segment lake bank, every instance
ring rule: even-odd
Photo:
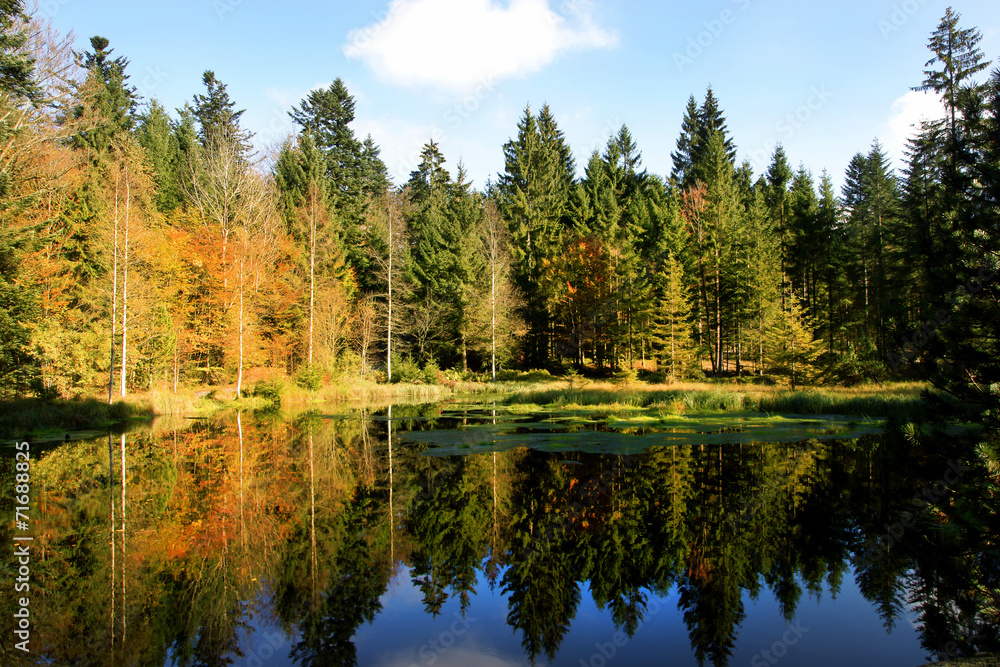
[[[510,406],[527,405],[567,408],[605,409],[611,412],[641,409],[658,411],[668,414],[681,414],[692,411],[785,413],[798,414],[828,414],[877,418],[920,419],[926,407],[922,396],[925,386],[921,383],[902,383],[848,387],[825,386],[796,389],[726,383],[680,383],[669,385],[647,385],[636,383],[626,386],[603,383],[590,383],[582,386],[566,386],[538,391],[518,392],[504,401]]]
[[[129,423],[150,421],[159,416],[208,416],[224,410],[237,409],[249,411],[273,409],[291,412],[307,411],[319,405],[342,403],[428,402],[458,396],[498,395],[498,401],[514,410],[578,408],[618,413],[640,410],[658,414],[681,415],[687,412],[745,412],[840,415],[920,421],[925,407],[921,394],[925,385],[916,382],[852,387],[807,387],[798,389],[727,382],[656,384],[633,382],[626,385],[555,377],[542,370],[515,374],[511,372],[496,382],[458,381],[435,384],[404,383],[384,384],[356,381],[326,384],[314,392],[297,386],[289,377],[259,382],[245,388],[238,400],[233,386],[183,388],[178,391],[155,390],[118,398],[111,404],[99,397],[82,397],[60,400],[22,399],[0,403],[0,438],[35,436],[73,430],[123,428]]]

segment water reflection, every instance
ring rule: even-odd
[[[106,453],[102,440],[57,448],[33,463],[33,502],[37,512],[31,594],[34,662],[71,665],[359,664],[358,639],[376,621],[384,654],[409,651],[409,662],[445,664],[476,653],[476,633],[516,633],[525,662],[587,663],[591,655],[565,654],[566,637],[577,627],[595,627],[593,607],[612,621],[595,637],[617,650],[653,619],[664,632],[666,606],[677,610],[690,653],[698,662],[725,665],[732,659],[758,599],[772,598],[791,629],[805,598],[832,601],[849,583],[880,616],[886,632],[913,625],[928,659],[1000,650],[1000,561],[997,547],[996,478],[941,440],[931,451],[870,435],[855,441],[653,447],[642,454],[623,456],[518,449],[451,457],[424,456],[425,446],[399,441],[398,432],[460,426],[433,406],[399,407],[332,418],[313,415],[290,421],[244,415],[196,423],[184,431],[109,436]],[[406,579],[435,630],[414,637],[403,629],[420,624],[418,618],[385,607]],[[500,620],[483,621],[488,598],[503,606]],[[663,661],[648,637],[627,648],[651,645],[643,659]],[[13,457],[4,457],[3,482],[10,489]],[[6,599],[2,625],[10,633],[13,607]],[[3,664],[34,664],[24,656],[4,655]],[[455,649],[443,652],[438,635],[447,632]]]

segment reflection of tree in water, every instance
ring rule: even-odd
[[[959,478],[936,503],[921,505],[909,498],[909,509],[915,509],[916,526],[902,534],[898,547],[907,554],[907,571],[901,575],[909,586],[910,619],[920,630],[922,646],[938,660],[983,652],[1000,653],[1000,550],[996,541],[1000,532],[1000,516],[996,502],[1000,488],[997,479],[982,468],[963,465],[953,451],[953,456],[945,465],[938,459],[927,462],[925,479],[948,481]]]
[[[427,488],[420,493],[411,513],[410,532],[417,547],[412,555],[412,577],[423,594],[425,611],[437,616],[449,596],[448,589],[459,596],[463,615],[468,610],[476,581],[479,567],[485,556],[490,525],[492,500],[488,474],[483,457],[466,457],[453,466],[449,465],[430,471],[427,477]]]
[[[504,592],[508,594],[508,624],[522,632],[522,645],[532,662],[543,652],[552,660],[569,629],[581,598],[570,525],[560,512],[565,511],[565,497],[560,497],[560,491],[568,486],[566,469],[552,457],[525,456],[520,472],[520,487],[512,514],[511,536],[508,558],[510,564],[501,581]]]
[[[343,538],[331,559],[326,561],[327,573],[320,585],[321,591],[315,604],[311,603],[294,619],[302,638],[293,646],[292,657],[304,665],[357,665],[356,648],[351,640],[358,628],[364,623],[371,623],[381,609],[380,598],[387,588],[391,573],[388,563],[374,550],[366,535],[371,520],[374,498],[362,496],[344,506],[342,513]]]
[[[837,592],[852,566],[861,592],[880,613],[888,631],[904,617],[917,625],[925,650],[937,658],[997,650],[1000,579],[996,479],[979,466],[963,475],[941,498],[914,506],[914,495],[941,479],[950,450],[877,437],[844,444],[810,442],[791,444],[657,447],[639,456],[606,456],[521,450],[448,458],[422,456],[420,446],[394,444],[390,465],[385,419],[366,413],[363,419],[333,420],[313,416],[292,422],[208,423],[175,436],[130,440],[128,467],[128,552],[114,561],[129,583],[124,606],[118,578],[117,617],[127,614],[128,635],[116,626],[117,657],[147,656],[154,663],[170,653],[179,665],[229,665],[244,655],[249,618],[272,610],[259,604],[263,584],[285,633],[296,636],[291,654],[302,664],[356,664],[353,636],[382,610],[379,601],[397,569],[408,565],[430,613],[438,613],[453,596],[464,611],[475,607],[475,582],[482,577],[507,595],[508,617],[530,659],[557,656],[580,605],[583,583],[619,629],[631,637],[650,619],[651,596],[665,596],[675,588],[694,654],[700,661],[726,664],[738,640],[746,595],[772,594],[791,622],[803,598]],[[51,662],[69,665],[110,646],[111,564],[108,451],[106,442],[55,451],[35,466],[40,488],[45,488],[46,559],[31,572],[46,591],[37,627],[46,628]],[[427,428],[443,417],[422,406],[392,413],[400,428]],[[898,534],[893,525],[912,509],[915,523]],[[7,461],[0,470],[2,484],[13,474]],[[75,639],[57,629],[72,627]],[[244,431],[243,451],[235,440]]]
[[[275,610],[289,632],[297,631],[299,638],[290,652],[293,658],[305,665],[357,665],[356,650],[351,638],[362,624],[372,622],[381,609],[380,597],[386,590],[393,569],[383,552],[387,552],[388,521],[379,518],[387,503],[387,490],[381,486],[374,448],[377,442],[364,419],[360,425],[342,421],[325,421],[314,415],[306,415],[298,421],[294,442],[296,470],[302,481],[302,496],[295,504],[294,533],[286,543],[274,589]]]

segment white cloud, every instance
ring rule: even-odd
[[[565,51],[610,47],[617,44],[617,35],[596,25],[589,0],[568,0],[561,5],[562,14],[552,11],[547,0],[509,0],[508,4],[493,0],[392,0],[385,18],[376,24],[350,31],[342,50],[348,58],[361,58],[378,75],[391,83],[403,85],[428,85],[453,91],[465,91],[482,83],[526,75],[540,70]]]
[[[921,121],[943,118],[945,114],[945,109],[939,96],[932,92],[926,91],[910,91],[894,101],[891,107],[890,116],[887,122],[887,131],[885,135],[885,147],[896,166],[901,166],[903,162],[907,140],[919,131]]]

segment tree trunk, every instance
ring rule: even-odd
[[[112,326],[110,350],[109,393],[109,404],[113,402],[115,368],[115,344],[117,320],[117,284],[118,262],[118,227],[119,219],[118,215],[119,187],[119,175],[117,165],[116,166],[115,199],[114,222],[113,280],[112,303],[112,313],[111,322]]]
[[[311,205],[310,228],[310,295],[309,318],[308,362],[311,373],[313,362],[314,320],[315,265],[316,231],[316,214],[315,209],[316,201],[316,193],[314,189],[310,193]],[[315,189],[315,183],[311,186]]]
[[[496,382],[496,269],[494,260],[491,267],[491,357],[492,381]]]
[[[244,259],[241,253],[239,268],[239,285],[238,340],[239,355],[238,364],[238,371],[236,389],[236,398],[239,399],[241,395],[244,357]]]
[[[121,397],[125,397],[127,393],[126,367],[127,351],[127,288],[129,244],[130,200],[130,188],[127,162],[125,168],[125,179],[126,195],[124,241],[123,272],[123,293],[122,332],[121,377]]]
[[[388,270],[387,274],[388,280],[388,306],[387,329],[387,383],[391,383],[391,347],[392,313],[392,258],[393,254],[392,237],[392,205],[390,201],[389,207],[388,244],[389,259],[388,257]]]

